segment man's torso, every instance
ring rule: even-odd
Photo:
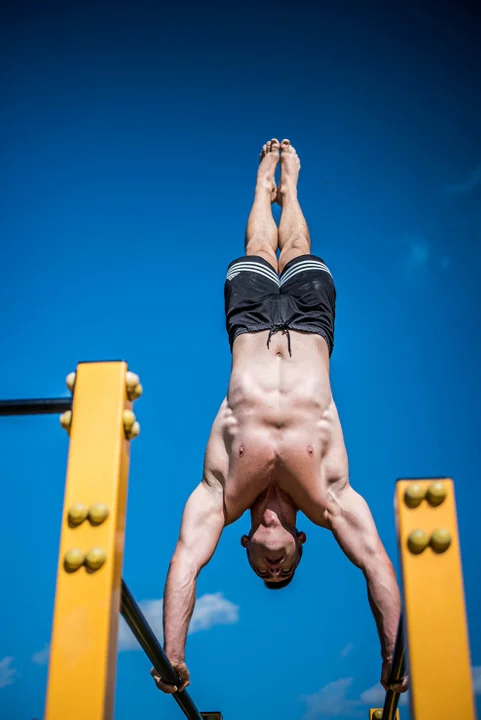
[[[329,377],[329,352],[325,340],[319,335],[290,330],[292,358],[289,354],[286,336],[280,332],[273,335],[267,348],[268,332],[244,333],[234,342],[232,372],[227,396],[221,407],[213,429],[222,442],[208,443],[206,465],[223,476],[226,518],[227,524],[235,522],[269,486],[286,493],[302,512],[317,524],[323,524],[328,489],[342,486],[347,482],[348,466],[342,431],[331,391]]]

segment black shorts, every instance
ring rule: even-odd
[[[295,258],[286,264],[280,277],[266,260],[257,256],[244,256],[230,263],[224,288],[226,324],[231,349],[236,338],[243,333],[270,330],[268,343],[272,334],[280,330],[286,331],[290,329],[318,334],[325,338],[331,355],[334,345],[334,331],[336,292],[332,275],[322,259],[313,255],[303,255]]]

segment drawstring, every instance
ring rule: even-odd
[[[289,356],[292,357],[291,348],[291,342],[289,329],[288,322],[280,323],[275,324],[272,328],[270,328],[268,337],[267,342],[267,347],[269,348],[272,335],[278,332],[278,331],[282,331],[282,335],[287,335],[287,339]]]

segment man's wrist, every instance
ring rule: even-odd
[[[164,648],[164,651],[171,663],[180,663],[185,661],[185,653],[177,648],[169,647],[167,644]]]

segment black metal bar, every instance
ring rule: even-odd
[[[181,682],[143,614],[132,595],[124,580],[122,582],[121,613],[131,630],[152,664],[163,679],[168,683],[178,686]],[[183,711],[185,716],[191,720],[203,720],[201,715],[187,691],[173,693],[173,697]]]
[[[0,416],[38,415],[39,414],[60,414],[72,408],[72,397],[65,397],[63,398],[46,398],[32,399],[10,400],[0,400]]]
[[[403,631],[403,619],[401,615],[399,622],[389,682],[389,686],[401,682],[405,673],[405,657]],[[400,694],[390,689],[386,694],[382,717],[383,720],[394,720],[400,696]]]

